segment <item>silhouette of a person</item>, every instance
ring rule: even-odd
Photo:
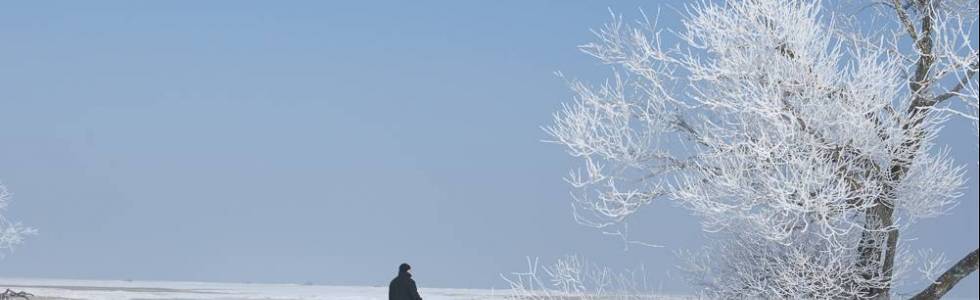
[[[416,283],[412,278],[411,270],[411,266],[406,263],[404,263],[399,266],[398,274],[391,282],[389,286],[389,300],[423,300],[419,294]]]

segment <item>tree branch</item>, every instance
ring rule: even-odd
[[[928,287],[909,300],[914,300],[939,299],[954,287],[959,281],[973,273],[978,269],[978,249],[972,252],[958,262],[944,273],[933,283]]]
[[[979,68],[978,63],[978,57],[975,52],[973,63],[969,67],[966,74],[961,79],[955,87],[947,92],[941,95],[937,96],[934,100],[935,103],[940,103],[953,97],[957,96],[960,91],[965,88],[966,84],[970,84],[970,80],[976,76]]]
[[[913,40],[918,40],[917,31],[916,33],[915,27],[912,22],[905,8],[901,5],[899,0],[892,0],[894,9],[895,9],[902,24],[905,29]]]
[[[909,83],[909,87],[915,99],[908,111],[916,115],[920,109],[928,107],[935,103],[925,95],[928,86],[933,83],[929,76],[930,71],[935,61],[935,57],[933,51],[934,43],[932,34],[934,30],[934,11],[923,3],[923,15],[921,18],[920,31],[921,35],[915,41],[915,46],[919,53],[919,58],[915,68],[915,73]]]

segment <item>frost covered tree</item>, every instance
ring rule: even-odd
[[[893,26],[846,26],[846,16],[835,15],[821,2],[794,0],[749,0],[699,3],[687,7],[681,28],[669,31],[679,42],[666,44],[654,17],[627,24],[619,17],[594,32],[597,40],[579,49],[615,70],[610,78],[597,86],[569,79],[575,97],[558,112],[547,132],[584,164],[565,178],[573,187],[574,216],[580,223],[626,236],[620,228],[638,211],[657,201],[671,201],[697,216],[713,241],[701,251],[691,252],[684,266],[704,294],[714,298],[886,299],[901,294],[892,288],[910,274],[914,255],[900,243],[904,231],[921,219],[941,217],[954,207],[967,183],[965,167],[976,162],[954,162],[949,148],[936,140],[947,120],[966,117],[976,124],[978,91],[977,2],[949,0],[883,0],[869,5],[888,14]],[[933,280],[915,298],[939,298],[978,267],[976,250],[943,272],[933,259],[924,270]]]
[[[4,216],[3,212],[5,212],[8,204],[10,195],[6,187],[0,184],[0,256],[1,256],[8,251],[12,251],[15,246],[21,244],[26,236],[36,234],[36,230],[32,228],[26,227],[17,222],[13,222]]]

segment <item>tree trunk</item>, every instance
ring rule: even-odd
[[[921,113],[935,104],[935,97],[929,96],[929,89],[934,80],[931,76],[930,72],[935,62],[933,51],[934,12],[930,0],[921,0],[916,2],[922,15],[919,21],[919,29],[917,33],[909,22],[904,8],[896,6],[899,16],[910,31],[910,35],[915,41],[915,47],[920,54],[915,66],[914,73],[909,80],[909,89],[913,98],[912,104],[906,111],[913,123],[905,125],[905,142],[903,146],[909,153],[908,157],[893,160],[890,172],[891,182],[900,182],[905,178],[910,164],[915,158],[915,153],[920,147],[923,133],[919,127],[922,121]],[[865,291],[864,294],[875,299],[889,299],[894,262],[897,251],[898,230],[892,227],[895,202],[893,191],[889,188],[884,197],[876,200],[876,205],[864,213],[868,218],[859,249],[860,257],[858,261],[859,266],[866,268],[863,276],[867,279],[877,277],[884,281],[882,287]]]
[[[868,289],[862,293],[872,299],[889,299],[890,293],[890,280],[892,276],[899,232],[896,228],[892,228],[894,210],[890,203],[885,205],[884,201],[879,201],[878,205],[869,209],[866,213],[871,218],[867,223],[868,228],[863,234],[861,245],[858,250],[861,256],[859,263],[865,273],[861,275],[867,280],[878,279],[883,280],[885,285],[880,288]]]

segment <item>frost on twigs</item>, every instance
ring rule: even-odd
[[[567,256],[546,267],[540,266],[538,259],[527,258],[528,271],[513,273],[508,276],[502,276],[504,280],[508,282],[513,292],[512,299],[519,300],[634,300],[679,299],[683,298],[658,295],[647,287],[646,272],[643,268],[621,272],[616,272],[606,267],[602,267],[591,263],[577,256]]]
[[[572,156],[581,159],[582,165],[565,178],[572,187],[573,213],[577,222],[609,232],[659,201],[668,201],[690,210],[714,241],[688,258],[687,270],[704,293],[723,298],[840,298],[859,299],[887,297],[907,267],[899,233],[921,219],[943,216],[955,208],[966,182],[966,170],[937,139],[947,119],[962,117],[977,123],[977,49],[973,46],[977,27],[976,14],[964,14],[955,1],[890,1],[895,22],[886,35],[836,31],[838,18],[818,1],[786,0],[743,1],[705,2],[688,6],[681,29],[669,31],[678,42],[666,44],[656,20],[647,16],[632,24],[614,15],[612,22],[596,30],[594,42],[579,47],[585,53],[613,69],[610,79],[596,85],[568,79],[574,98],[558,111],[546,132]]]
[[[0,184],[0,258],[8,251],[12,251],[14,247],[22,243],[25,237],[31,235],[36,234],[36,230],[32,228],[26,227],[17,222],[13,222],[7,219],[4,215],[10,195],[4,185]]]

